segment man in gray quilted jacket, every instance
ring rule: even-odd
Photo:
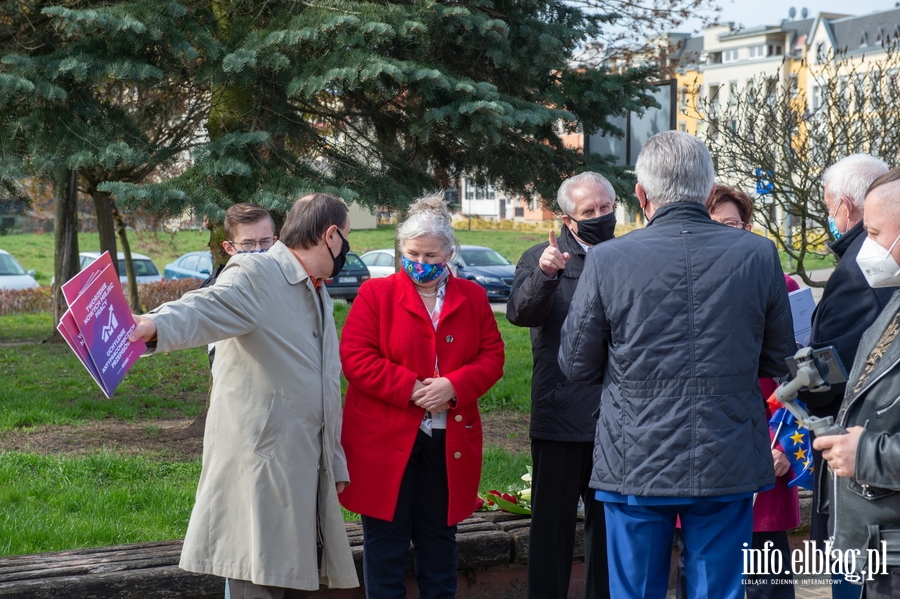
[[[602,385],[591,486],[605,504],[611,595],[618,598],[665,597],[676,520],[680,518],[685,544],[685,573],[690,597],[743,598],[743,551],[752,541],[752,495],[775,484],[765,409],[757,378],[782,376],[794,347],[791,315],[778,254],[772,242],[753,233],[712,222],[704,205],[714,186],[714,171],[708,150],[700,140],[683,132],[667,131],[651,137],[642,148],[635,169],[638,181],[635,191],[649,224],[645,228],[599,245],[589,253],[564,326],[558,361],[567,379]]]

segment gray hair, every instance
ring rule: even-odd
[[[445,251],[458,250],[460,246],[451,223],[451,215],[444,201],[444,196],[442,192],[435,192],[421,197],[414,202],[409,209],[407,219],[397,227],[397,235],[401,252],[403,251],[406,241],[428,235],[432,235],[440,239]]]
[[[704,204],[710,195],[715,182],[715,175],[711,158],[706,145],[698,138],[685,132],[675,131],[664,131],[651,137],[643,144],[635,166],[635,174],[645,193],[648,201],[656,208],[669,204],[683,202],[693,202]]]
[[[557,203],[564,214],[571,216],[574,212],[576,208],[572,199],[570,193],[573,188],[587,186],[595,186],[601,188],[609,197],[614,203],[616,200],[616,196],[614,188],[608,180],[603,176],[595,172],[587,171],[564,180],[557,193]]]
[[[836,198],[846,197],[850,200],[859,212],[863,213],[866,193],[870,185],[878,178],[890,170],[885,162],[871,155],[859,153],[845,157],[825,170],[823,177],[823,187],[829,187],[830,194]]]

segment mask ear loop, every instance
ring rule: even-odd
[[[897,263],[896,259],[894,259],[891,253],[894,248],[900,240],[900,234],[898,236],[887,251],[887,256],[891,258],[898,267],[896,271],[893,276],[897,276],[900,272],[900,264]]]

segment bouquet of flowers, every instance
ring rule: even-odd
[[[531,494],[532,490],[530,486],[521,490],[515,490],[511,489],[507,492],[502,493],[497,490],[491,490],[483,494],[479,494],[476,506],[476,511],[503,511],[516,514],[531,515]],[[531,467],[527,466],[527,473],[521,476],[521,479],[530,485],[532,479],[531,474]]]

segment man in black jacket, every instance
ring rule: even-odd
[[[611,595],[620,599],[666,596],[675,524],[679,517],[685,546],[685,575],[689,596],[743,599],[743,549],[752,543],[752,494],[775,483],[769,431],[758,378],[786,375],[785,360],[794,350],[792,319],[779,258],[774,244],[760,235],[712,222],[704,205],[714,186],[714,171],[708,150],[698,138],[683,132],[665,131],[650,138],[642,147],[636,166],[636,194],[649,221],[648,226],[591,249],[561,332],[560,367],[569,380],[603,384],[590,485],[605,504]]]
[[[900,294],[894,293],[886,308],[862,336],[837,421],[848,430],[847,434],[823,436],[815,440],[815,447],[822,451],[833,474],[830,487],[834,547],[841,551],[852,574],[848,579],[864,578],[868,599],[894,598],[900,595],[900,453],[900,343],[896,340],[900,329]],[[900,169],[895,169],[872,182],[866,201],[865,226],[869,234],[856,259],[867,284],[875,289],[895,289],[900,280]]]
[[[527,577],[528,599],[563,599],[567,598],[574,548],[578,498],[582,498],[585,508],[585,596],[589,599],[609,598],[607,557],[603,506],[595,501],[589,486],[599,394],[596,388],[568,381],[561,373],[557,359],[561,328],[583,267],[586,254],[592,247],[614,237],[616,195],[610,183],[598,173],[586,172],[565,180],[558,192],[557,201],[563,214],[563,225],[559,239],[550,231],[548,242],[534,246],[525,252],[518,263],[507,310],[507,318],[513,325],[530,327],[533,352],[532,398],[530,435],[533,462],[532,481],[532,512]]]
[[[831,231],[836,240],[828,245],[839,261],[827,282],[821,299],[813,315],[810,344],[815,349],[834,345],[843,364],[849,368],[853,362],[862,334],[876,319],[890,299],[894,289],[870,287],[856,262],[856,257],[867,236],[863,224],[866,190],[873,181],[888,171],[887,165],[877,158],[863,154],[855,154],[839,161],[827,169],[823,175],[825,207],[828,211]],[[828,512],[824,500],[827,496],[822,486],[824,482],[821,451],[815,450],[813,454],[817,483],[814,488],[814,494],[810,538],[822,548],[829,537],[827,524]],[[798,397],[807,403],[810,413],[820,417],[836,417],[844,395],[845,384],[831,386],[830,391],[815,393],[801,392]],[[858,587],[837,583],[832,586],[833,597],[858,597]]]

